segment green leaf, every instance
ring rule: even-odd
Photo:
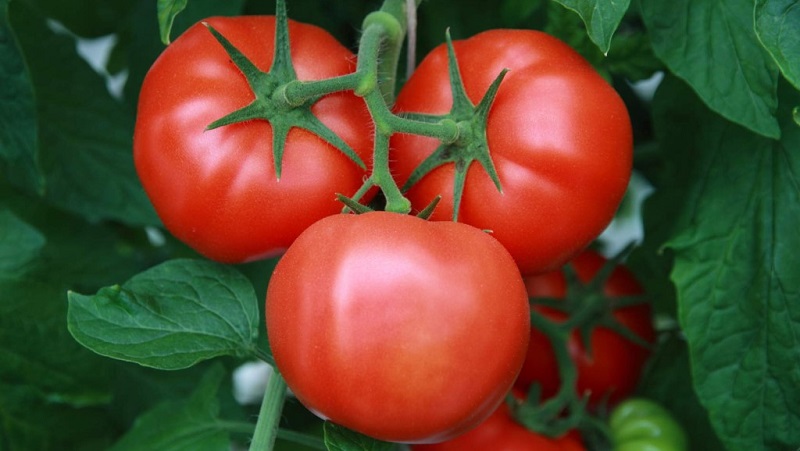
[[[604,54],[608,54],[611,44],[612,38],[627,10],[631,0],[616,0],[612,1],[604,0],[555,0],[555,1],[578,14],[585,24],[590,38],[599,48]]]
[[[36,9],[49,18],[56,21],[77,35],[88,38],[95,38],[115,33],[121,23],[127,19],[137,0],[72,0],[68,1],[60,0],[25,0],[29,3],[35,5]]]
[[[796,88],[800,90],[800,3],[796,0],[756,0],[755,13],[755,30],[758,37],[779,67],[782,73]]]
[[[116,226],[91,224],[14,192],[0,184],[0,383],[28,387],[43,403],[76,407],[103,405],[110,401],[111,362],[88,351],[70,336],[65,319],[67,315],[67,289],[77,287],[94,290],[103,285],[137,272],[143,264],[141,258],[146,254],[144,246],[134,253],[135,233]],[[144,231],[138,239],[144,243]]]
[[[217,399],[217,394],[225,372],[221,366],[214,366],[204,376],[195,392],[188,399],[164,402],[139,417],[130,430],[108,451],[133,451],[144,450],[177,451],[189,450],[196,451],[229,451],[231,445],[228,433],[224,430],[218,417],[220,408]]]
[[[24,451],[28,450],[45,451],[79,450],[86,451],[107,449],[116,433],[115,426],[106,409],[97,407],[87,408],[75,408],[43,399],[34,387],[22,385],[11,385],[0,381],[0,450]]]
[[[30,79],[35,93],[38,122],[39,163],[45,176],[47,187],[45,198],[54,205],[80,214],[92,220],[112,219],[131,224],[157,224],[158,220],[140,185],[133,166],[132,147],[133,118],[106,90],[105,81],[76,54],[74,39],[55,34],[47,27],[45,21],[23,2],[12,2],[9,8],[10,21],[25,57]]]
[[[37,142],[38,125],[36,119],[36,109],[31,82],[23,55],[9,21],[8,0],[0,0],[0,61],[4,61],[0,68],[0,129],[0,174],[17,185],[33,192],[41,193],[44,188],[38,161]]]
[[[651,77],[657,71],[663,69],[663,64],[655,57],[648,35],[642,32],[615,34],[612,44],[613,49],[603,61],[603,66],[607,68],[610,73],[621,76],[630,81],[640,81]]]
[[[38,256],[46,241],[45,237],[37,230],[8,210],[0,209],[0,279],[8,277],[13,272],[25,266]]]
[[[656,120],[663,143],[668,172],[663,175],[681,195],[680,203],[673,203],[672,238],[664,245],[675,254],[671,277],[677,289],[680,322],[689,344],[695,389],[701,402],[708,411],[715,430],[728,449],[790,449],[800,443],[800,350],[800,253],[800,234],[796,233],[800,218],[800,161],[800,130],[792,123],[789,109],[800,102],[798,93],[784,85],[780,113],[783,136],[780,141],[770,140],[724,120],[704,107],[684,86],[669,78],[656,96]]]
[[[655,56],[649,37],[640,24],[627,24],[623,32],[615,33],[612,38],[610,51],[606,54],[592,41],[586,29],[586,24],[582,22],[579,16],[554,2],[549,2],[547,10],[547,20],[544,31],[564,41],[590,62],[601,75],[611,83],[613,74],[631,81],[637,81],[651,77],[657,71],[663,69],[663,63]]]
[[[166,45],[170,43],[170,33],[176,16],[186,8],[188,0],[158,0],[157,5],[157,12],[161,41]]]
[[[0,281],[0,288],[3,298],[0,302],[0,381],[34,387],[42,400],[55,403],[72,405],[77,407],[103,404],[109,402],[108,363],[88,352],[72,340],[64,324],[66,313],[62,284],[36,278],[36,273],[10,280]]]
[[[500,3],[499,12],[503,22],[516,25],[520,24],[533,15],[536,10],[542,7],[543,0],[504,0]]]
[[[671,71],[689,83],[705,103],[712,109],[724,117],[766,137],[779,138],[781,131],[776,117],[778,68],[758,41],[753,28],[753,2],[749,0],[731,0],[723,2],[715,0],[677,0],[673,1],[641,1],[642,15],[650,34],[655,52]]]
[[[324,425],[324,440],[326,446],[329,451],[387,451],[392,449],[394,444],[380,441],[340,426],[330,422],[326,421]]]
[[[249,356],[253,354],[259,328],[259,310],[254,290],[248,279],[232,268],[204,260],[186,260],[180,259],[166,262],[137,275],[121,286],[104,287],[94,297],[69,292],[68,327],[74,338],[88,348],[99,354],[160,369],[179,369],[191,366],[200,361],[222,355]]]
[[[117,431],[106,407],[112,398],[111,381],[114,377],[113,362],[88,351],[72,339],[66,327],[67,304],[66,291],[71,286],[92,286],[108,277],[132,271],[140,265],[137,254],[129,252],[130,244],[112,231],[120,228],[92,225],[9,191],[6,186],[0,186],[0,291],[0,448],[15,450],[106,450]]]
[[[3,267],[0,273],[0,383],[4,382],[28,386],[47,402],[80,406],[103,404],[110,400],[109,361],[89,352],[73,340],[66,327],[67,304],[66,293],[69,287],[80,286],[95,289],[110,278],[136,272],[141,264],[137,254],[128,251],[130,244],[109,228],[90,224],[0,188],[0,253]]]

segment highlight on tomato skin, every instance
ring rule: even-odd
[[[644,367],[651,353],[651,348],[645,347],[630,340],[609,329],[599,326],[593,329],[590,341],[591,353],[585,346],[578,330],[573,330],[567,344],[569,352],[578,370],[577,393],[589,395],[589,406],[594,407],[604,402],[614,405],[634,392]],[[561,382],[558,366],[548,337],[532,328],[527,357],[515,386],[520,391],[527,392],[534,383],[539,384],[542,400],[554,396],[559,389]],[[567,282],[562,269],[539,275],[525,277],[526,288],[529,296],[533,299],[532,309],[554,322],[564,322],[569,314],[536,303],[534,298],[541,297],[560,299],[567,295]],[[652,309],[648,301],[638,304],[613,310],[613,316],[619,323],[648,343],[653,344],[656,338],[652,316]],[[619,265],[613,271],[603,286],[603,290],[594,301],[611,304],[614,297],[643,295],[644,290],[635,277],[625,266]],[[588,283],[608,261],[594,250],[586,250],[569,262],[581,283]]]
[[[467,173],[457,220],[491,232],[510,251],[524,276],[555,270],[590,244],[610,223],[626,191],[632,170],[633,138],[631,122],[626,106],[616,91],[577,52],[556,38],[539,31],[510,29],[486,31],[453,43],[464,86],[471,102],[477,105],[501,70],[509,69],[501,83],[489,113],[485,139],[502,187],[501,193],[480,164],[472,164]],[[399,113],[448,114],[453,104],[446,47],[443,43],[426,56],[400,91],[394,109]],[[446,163],[429,172],[406,192],[415,209],[421,209],[437,195],[443,196],[433,216],[433,220],[452,220],[454,206],[454,164]],[[433,138],[397,133],[392,139],[392,170],[400,185],[404,185],[417,167],[441,144]],[[447,155],[456,154],[461,150],[451,145]]]
[[[281,178],[277,178],[273,156],[272,127],[267,120],[252,120],[207,130],[211,123],[251,103],[255,96],[244,76],[204,24],[199,22],[174,40],[157,59],[145,77],[140,94],[133,142],[134,162],[140,181],[165,227],[176,237],[206,257],[223,263],[238,263],[280,255],[304,229],[323,217],[339,213],[342,207],[335,197],[336,192],[351,196],[359,189],[367,172],[330,144],[308,131],[298,128],[290,129],[283,156]],[[355,70],[355,56],[326,31],[313,25],[289,21],[292,61],[299,80],[314,80],[348,74]],[[311,107],[311,112],[354,150],[369,168],[372,155],[372,122],[363,100],[348,91],[323,97]],[[210,17],[203,22],[225,37],[262,71],[269,71],[274,53],[275,18],[271,16]]]
[[[308,409],[335,423],[377,439],[407,443],[426,443],[447,440],[476,426],[502,403],[518,374],[525,356],[530,332],[530,310],[521,275],[509,253],[487,233],[465,224],[450,222],[430,222],[411,216],[386,212],[374,212],[357,215],[335,215],[319,221],[304,232],[279,261],[270,280],[266,300],[266,329],[275,361],[289,388]]]

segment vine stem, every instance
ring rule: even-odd
[[[560,372],[561,385],[557,396],[551,399],[553,408],[558,409],[562,408],[563,400],[570,398],[577,383],[577,370],[574,363],[571,358],[567,345],[570,333],[570,328],[560,325],[555,324],[532,310],[531,315],[531,325],[549,338]],[[550,401],[543,403],[544,408],[550,404]]]
[[[537,329],[548,337],[558,365],[561,385],[556,395],[540,404],[538,399],[533,400],[533,404],[527,402],[519,407],[514,416],[518,421],[530,429],[550,436],[557,437],[578,426],[586,420],[584,399],[575,392],[578,376],[576,367],[570,356],[567,344],[570,332],[563,324],[556,324],[532,310],[530,317],[532,327]]]
[[[395,97],[397,70],[400,55],[408,27],[408,19],[419,4],[421,0],[385,0],[380,10],[371,13],[364,20],[358,48],[357,68],[353,73],[333,78],[313,81],[294,80],[280,87],[273,96],[273,100],[283,102],[289,107],[303,104],[316,98],[336,92],[352,90],[354,94],[363,98],[375,125],[375,131],[372,168],[370,175],[352,199],[357,201],[371,188],[377,186],[387,199],[385,210],[406,214],[410,212],[412,206],[391,176],[389,168],[389,140],[394,133],[407,133],[435,138],[446,144],[455,142],[460,136],[459,126],[453,120],[445,119],[427,121],[395,115],[391,110]]]
[[[251,451],[257,451],[272,450],[278,434],[279,424],[287,390],[287,386],[285,380],[276,369],[270,376],[267,385],[259,413],[255,431],[249,449]]]

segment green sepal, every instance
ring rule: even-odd
[[[505,68],[494,80],[476,107],[467,95],[461,76],[452,40],[448,29],[446,33],[448,56],[448,66],[453,104],[449,113],[441,116],[418,114],[407,114],[405,118],[427,122],[440,122],[446,119],[454,121],[459,126],[459,137],[454,143],[442,143],[421,164],[416,167],[403,186],[402,191],[406,191],[434,169],[448,163],[454,164],[453,221],[458,221],[459,212],[468,171],[473,162],[478,162],[490,177],[498,191],[502,193],[502,185],[490,154],[486,133],[489,111],[507,71]]]
[[[639,346],[649,349],[653,346],[621,322],[614,316],[614,312],[619,309],[647,303],[647,297],[643,294],[615,296],[609,296],[605,294],[604,288],[614,271],[635,246],[631,243],[617,255],[605,261],[602,267],[586,282],[581,281],[574,267],[569,263],[564,265],[560,270],[566,284],[566,291],[563,298],[547,297],[530,297],[531,305],[540,305],[558,311],[568,316],[561,326],[577,331],[583,348],[588,355],[592,354],[591,338],[596,327],[602,327],[612,331]]]
[[[446,39],[448,58],[448,71],[450,79],[452,97],[453,103],[451,113],[459,115],[471,115],[475,108],[468,96],[463,82],[449,29],[446,29]]]
[[[298,82],[291,56],[288,23],[285,0],[278,0],[276,14],[275,51],[269,72],[263,72],[246,56],[226,38],[209,24],[205,24],[209,31],[224,49],[232,61],[246,79],[255,97],[251,103],[214,121],[207,126],[207,130],[253,120],[264,120],[270,123],[273,135],[272,146],[275,174],[277,179],[281,179],[282,163],[286,140],[292,128],[301,128],[317,136],[341,152],[362,169],[366,169],[366,165],[357,153],[340,137],[323,123],[312,113],[311,108],[321,97],[314,97],[298,105],[289,103],[284,94],[287,85]]]
[[[438,195],[422,210],[415,216],[421,219],[428,220],[431,216],[438,205],[442,197]]]
[[[290,47],[290,40],[288,26],[288,18],[285,0],[276,0],[276,25],[275,48],[272,64],[270,68],[270,72],[279,78],[290,80],[296,80],[297,76],[292,61]]]
[[[373,209],[367,206],[362,204],[355,200],[342,194],[338,193],[336,195],[337,200],[341,202],[345,205],[345,210],[348,210],[357,214],[362,214],[375,211]]]

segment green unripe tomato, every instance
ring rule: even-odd
[[[639,398],[633,398],[620,403],[612,412],[609,423],[614,451],[688,451],[688,441],[685,433],[680,425],[668,411],[653,401]]]

